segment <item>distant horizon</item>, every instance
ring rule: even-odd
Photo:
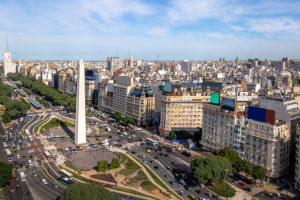
[[[103,60],[110,56],[119,56],[123,59],[133,55],[135,60],[180,60],[184,59],[193,60],[218,60],[221,56],[228,60],[234,60],[237,55],[243,60],[250,58],[256,58],[272,60],[279,60],[283,57],[295,58],[299,57],[300,43],[300,1],[294,0],[248,0],[244,1],[228,0],[167,0],[163,1],[155,0],[151,1],[141,0],[72,0],[68,1],[48,0],[41,1],[37,0],[24,1],[18,0],[2,0],[0,4],[0,53],[6,49],[6,38],[13,58],[27,60],[70,60],[82,58],[86,60]]]

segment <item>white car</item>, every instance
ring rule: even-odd
[[[150,149],[147,149],[147,152],[150,153]]]
[[[47,184],[48,184],[46,180],[44,179],[42,179],[42,183],[46,185]]]
[[[17,153],[17,158],[20,159],[20,155],[18,154]]]

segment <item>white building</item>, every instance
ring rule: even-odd
[[[6,77],[8,73],[16,73],[16,64],[12,61],[12,57],[10,52],[7,49],[3,54],[4,69],[4,73],[5,77]]]

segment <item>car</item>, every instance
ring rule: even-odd
[[[193,200],[197,198],[193,195],[189,195],[189,198]]]
[[[147,163],[147,160],[143,160],[143,162]]]
[[[178,190],[178,194],[183,195],[185,193],[181,190]]]
[[[208,196],[206,197],[211,197],[212,195],[212,194],[208,192],[204,192],[204,195]]]
[[[219,196],[215,194],[213,194],[212,197],[218,200],[222,199],[219,197],[221,196]]]
[[[147,149],[147,152],[150,153],[150,149]]]
[[[153,163],[153,160],[148,161],[151,163]]]
[[[46,185],[47,184],[49,183],[44,179],[42,179],[42,183]]]
[[[239,185],[243,187],[246,187],[248,185],[244,182],[239,182]]]
[[[281,193],[275,192],[274,195],[279,198],[283,197],[282,196]]]
[[[154,169],[158,170],[159,168],[159,166],[154,166]]]
[[[270,197],[273,197],[274,196],[273,193],[269,192],[266,194],[266,195]]]
[[[169,181],[170,185],[174,185],[176,183],[173,181]]]
[[[17,153],[17,158],[20,159],[22,157],[18,154]]]
[[[142,157],[145,158],[146,157],[143,153]]]
[[[196,190],[196,193],[201,194],[202,193],[201,190]]]
[[[170,169],[170,166],[166,166],[167,169]]]

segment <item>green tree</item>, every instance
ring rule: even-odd
[[[118,158],[114,157],[111,162],[109,169],[114,169],[120,167],[120,164]]]
[[[122,119],[122,116],[121,112],[115,112],[113,116],[119,123]]]
[[[8,73],[7,76],[8,78],[15,81],[19,81],[22,77],[22,75],[18,73]]]
[[[120,198],[114,194],[113,194],[103,187],[98,185],[93,184],[77,183],[73,183],[66,189],[64,194],[62,194],[59,198],[59,200],[107,200],[120,200]]]
[[[172,139],[177,139],[177,135],[176,135],[175,131],[170,131],[169,133],[169,137]]]
[[[252,176],[255,180],[260,179],[258,180],[263,180],[265,177],[265,170],[260,166],[255,166],[253,169],[252,174]]]
[[[19,88],[21,88],[23,86],[19,83],[18,83],[15,85]]]
[[[5,84],[1,84],[0,87],[0,96],[9,96],[11,91],[11,87],[10,86]]]
[[[3,81],[0,77],[0,84],[3,84]]]
[[[20,112],[18,110],[14,109],[13,110],[9,110],[8,113],[11,118],[14,119],[18,118],[20,116]]]
[[[98,161],[98,172],[102,172],[107,170],[108,168],[108,161],[106,160],[100,160],[102,161]]]
[[[11,99],[7,96],[0,96],[0,102],[1,104],[6,106]]]
[[[134,119],[130,117],[125,116],[127,117],[124,118],[124,122],[127,124],[133,124],[134,123]]]
[[[230,175],[232,172],[232,168],[230,162],[225,158],[217,156],[209,156],[211,157],[203,158],[196,158],[192,160],[191,164],[191,168],[193,173],[193,177],[197,180],[199,184],[208,184],[215,183],[213,182],[219,183],[225,180],[229,174]]]
[[[191,139],[192,137],[191,133],[188,133],[190,132],[183,130],[179,130],[181,131],[175,131],[176,135],[177,135],[177,139],[186,140],[187,139]]]
[[[4,186],[8,184],[12,177],[12,166],[4,162],[0,161],[0,186]]]
[[[5,124],[6,123],[11,121],[11,118],[7,112],[6,110],[2,115],[2,120]]]

